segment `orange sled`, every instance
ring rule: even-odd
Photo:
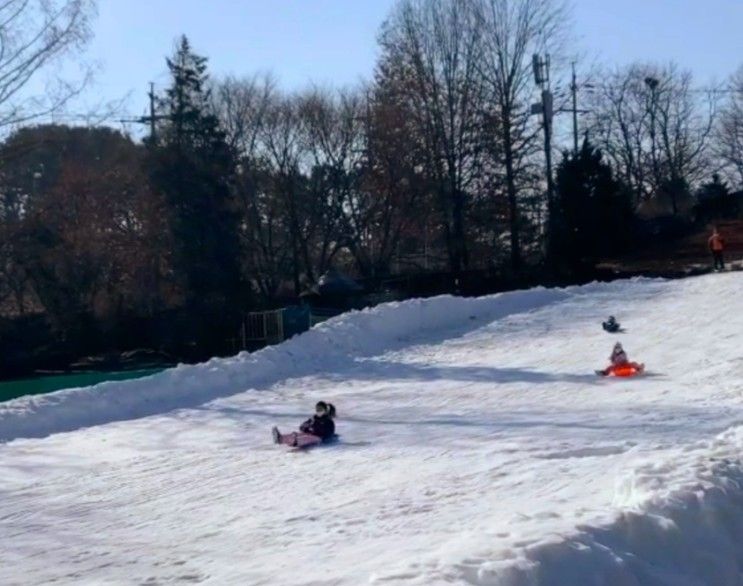
[[[607,376],[611,375],[619,377],[629,377],[634,376],[640,374],[644,372],[644,364],[626,364],[622,365],[610,367]],[[600,374],[604,374],[603,372]]]

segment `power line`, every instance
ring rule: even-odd
[[[151,138],[154,142],[156,139],[156,121],[166,119],[170,117],[166,115],[157,115],[155,112],[155,100],[156,98],[154,88],[154,83],[150,81],[150,91],[148,92],[150,111],[149,116],[143,116],[135,118],[125,119],[119,119],[118,122],[124,123],[149,124],[150,128]]]
[[[692,93],[727,94],[743,94],[743,88],[713,88],[698,87],[694,88],[686,88],[684,91]],[[590,89],[595,89],[616,90],[627,89],[628,86],[624,85],[618,85],[598,83],[592,83],[589,85],[582,86],[590,91]],[[638,86],[640,85],[638,80]]]

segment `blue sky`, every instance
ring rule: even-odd
[[[286,89],[301,88],[311,82],[338,85],[352,84],[371,75],[377,53],[376,40],[379,26],[396,0],[99,0],[99,15],[95,24],[95,38],[87,53],[101,68],[87,99],[113,100],[130,94],[127,107],[131,115],[145,112],[147,84],[152,80],[162,87],[168,82],[164,57],[171,53],[176,38],[183,32],[188,35],[196,52],[209,57],[211,73],[245,75],[260,71],[272,71]],[[589,61],[619,65],[639,59],[666,62],[673,60],[693,71],[699,84],[705,84],[714,79],[721,80],[743,64],[743,0],[573,0],[575,50]]]

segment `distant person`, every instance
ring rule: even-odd
[[[286,445],[292,447],[305,447],[331,440],[335,437],[335,425],[333,420],[336,413],[335,407],[330,403],[321,401],[316,404],[315,415],[300,425],[299,432],[294,432],[287,434],[281,434],[277,427],[272,428],[272,432],[274,443]]]
[[[615,333],[619,331],[621,327],[619,323],[614,316],[609,316],[607,321],[602,322],[602,326],[604,330],[610,333]]]
[[[711,236],[708,240],[708,246],[713,256],[713,270],[725,270],[723,255],[725,245],[725,241],[724,239],[715,227]]]
[[[607,368],[596,372],[600,375],[607,376],[621,369],[628,368],[632,369],[636,372],[641,372],[645,369],[643,364],[630,361],[627,354],[623,348],[621,343],[617,342],[614,347],[610,357],[609,356],[610,364]]]

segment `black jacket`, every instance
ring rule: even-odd
[[[332,437],[335,433],[335,427],[333,419],[327,415],[318,416],[316,415],[303,423],[300,427],[300,431],[318,436],[323,440],[326,440]]]

